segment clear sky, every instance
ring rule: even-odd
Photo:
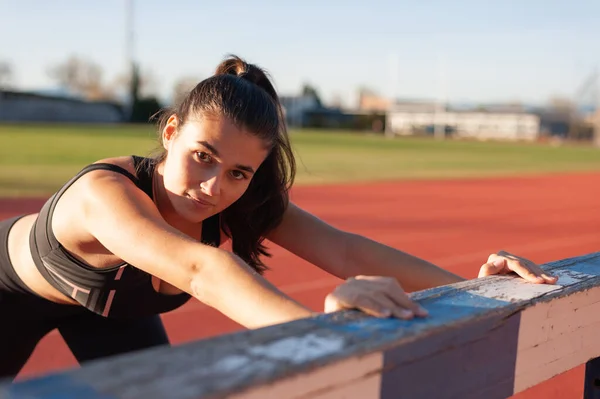
[[[135,58],[156,77],[158,93],[162,99],[170,97],[174,81],[183,76],[207,77],[226,54],[235,53],[266,68],[271,74],[281,94],[296,94],[304,82],[310,82],[318,88],[325,100],[338,96],[352,106],[358,86],[364,85],[389,96],[416,98],[435,98],[442,96],[452,101],[488,102],[517,100],[530,103],[544,103],[552,95],[573,96],[577,89],[600,63],[600,0],[408,0],[387,1],[383,0],[307,0],[299,1],[245,0],[210,1],[202,0],[135,0]],[[12,63],[18,89],[37,89],[53,87],[54,83],[47,75],[48,68],[74,54],[89,58],[102,66],[107,81],[124,71],[126,58],[125,0],[0,0],[0,59]]]

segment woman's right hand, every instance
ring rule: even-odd
[[[346,309],[358,309],[372,316],[384,318],[393,317],[407,320],[416,317],[424,317],[428,315],[428,312],[415,302],[411,301],[396,279],[390,277],[372,276],[357,276],[348,279],[325,298],[325,312],[328,313]]]

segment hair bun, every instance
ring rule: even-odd
[[[277,100],[277,95],[265,71],[259,67],[253,64],[251,64],[239,57],[234,55],[231,55],[220,63],[216,68],[215,75],[232,75],[255,84],[265,90],[272,98]]]

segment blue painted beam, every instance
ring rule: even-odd
[[[600,252],[547,264],[543,267],[561,276],[557,286],[529,284],[513,276],[494,276],[419,292],[411,295],[431,312],[428,318],[408,321],[393,319],[376,319],[354,311],[340,312],[250,331],[244,331],[168,348],[158,348],[88,363],[82,368],[12,384],[6,381],[0,385],[0,398],[23,399],[75,398],[142,398],[200,399],[232,397],[241,398],[281,397],[283,391],[287,397],[320,398],[335,397],[342,392],[384,399],[400,397],[473,398],[504,398],[600,355],[600,344],[588,338],[600,334],[600,259]],[[571,332],[582,343],[570,352],[562,352],[558,344]],[[535,349],[544,345],[548,347],[540,354]]]

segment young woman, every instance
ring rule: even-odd
[[[262,240],[268,239],[330,273],[347,280],[325,298],[325,312],[355,308],[378,317],[394,316],[405,319],[428,314],[404,292],[457,282],[463,279],[427,262],[358,235],[336,229],[288,201],[288,190],[293,180],[295,167],[277,95],[264,71],[234,56],[220,63],[214,76],[199,83],[175,111],[165,112],[158,126],[163,150],[159,157],[147,158],[127,156],[101,160],[84,168],[47,201],[39,213],[17,217],[0,223],[0,321],[1,376],[15,376],[42,337],[56,327],[79,362],[168,343],[159,314],[178,308],[194,297],[250,329],[311,316],[312,311],[277,290],[260,275],[266,269],[260,257],[268,254]],[[543,273],[536,264],[504,253],[491,255],[481,269],[480,276],[514,271],[534,283],[554,283],[556,279]],[[219,249],[219,245],[230,238],[232,251]]]

